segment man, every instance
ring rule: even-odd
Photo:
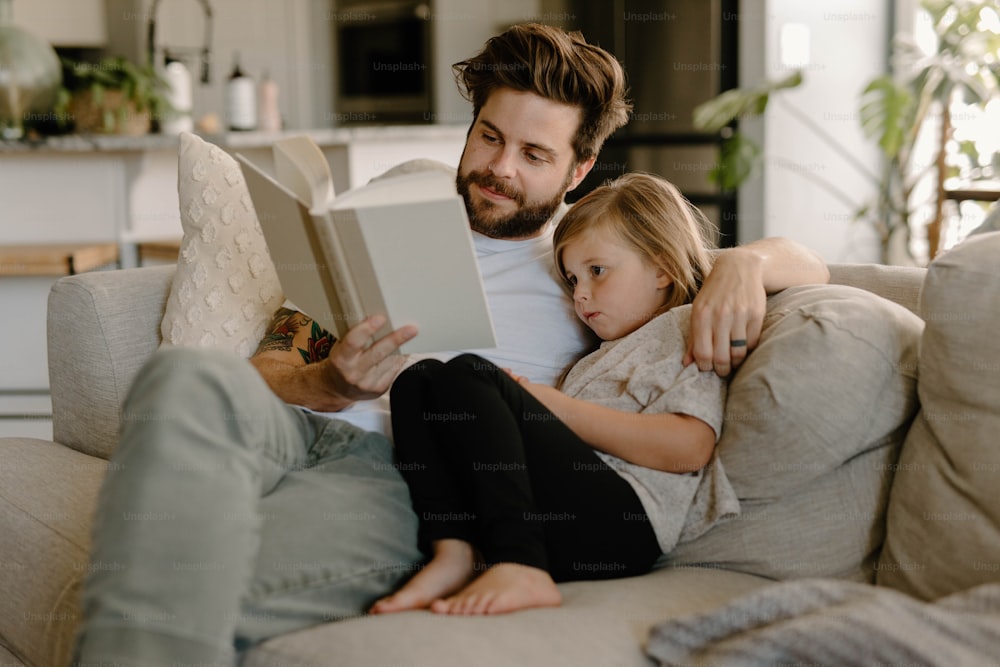
[[[372,315],[332,345],[326,357],[307,364],[295,348],[309,349],[308,338],[325,337],[304,314],[282,309],[251,364],[216,353],[181,349],[159,351],[137,378],[127,401],[121,441],[102,491],[95,519],[93,561],[84,589],[84,620],[77,649],[78,664],[173,665],[179,662],[218,664],[232,659],[232,652],[275,635],[363,612],[417,569],[423,557],[416,548],[416,519],[410,507],[407,487],[394,467],[390,440],[348,422],[372,425],[386,390],[407,360],[395,353],[399,345],[420,332],[409,326],[372,341],[384,319]],[[517,26],[490,40],[479,55],[455,66],[476,113],[458,169],[457,186],[465,198],[500,346],[483,354],[535,381],[550,382],[588,343],[568,297],[553,272],[550,235],[565,193],[578,185],[592,167],[603,141],[627,120],[624,73],[610,54],[558,29],[541,26]],[[696,308],[698,326],[690,355],[703,368],[727,374],[759,336],[765,292],[803,282],[826,282],[826,268],[814,255],[787,242],[771,241],[721,253]]]

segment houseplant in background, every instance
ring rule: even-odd
[[[141,135],[150,131],[153,119],[159,119],[168,108],[166,82],[150,67],[137,65],[121,57],[109,56],[95,63],[81,62],[63,59],[63,87],[60,104],[74,123],[76,132],[90,132],[112,134]]]
[[[693,124],[702,131],[718,134],[722,137],[718,161],[709,174],[709,178],[723,190],[730,191],[738,189],[764,158],[761,148],[754,140],[741,133],[736,126],[738,120],[760,116],[765,112],[772,97],[783,91],[799,87],[804,81],[801,71],[797,70],[781,80],[766,80],[751,87],[727,90],[694,109]],[[795,170],[800,176],[821,187],[853,212],[855,220],[864,219],[875,226],[881,242],[881,257],[883,262],[890,263],[891,241],[896,229],[883,229],[870,208],[839,187],[838,183],[825,178],[817,173]],[[833,152],[861,174],[877,188],[881,188],[880,177],[841,146],[837,139],[806,113],[786,100],[782,100],[782,109],[807,128]]]
[[[955,140],[956,117],[980,114],[1000,95],[1000,0],[924,0],[921,5],[933,29],[936,44],[924,49],[910,36],[898,35],[894,43],[894,74],[875,78],[862,94],[861,121],[867,136],[877,141],[885,158],[878,200],[874,203],[876,216],[887,229],[900,228],[909,240],[913,219],[918,216],[926,223],[927,259],[932,259],[939,250],[945,218],[946,185],[950,178],[967,182],[993,176],[998,168],[997,153],[981,142],[971,138]],[[921,144],[930,139],[932,153],[920,152]]]
[[[816,174],[803,174],[853,210],[855,219],[870,224],[878,235],[883,263],[921,263],[937,254],[943,224],[946,180],[957,177],[965,181],[995,177],[1000,169],[996,152],[982,142],[968,138],[956,140],[953,134],[955,113],[985,113],[990,102],[997,99],[1000,82],[1000,0],[923,0],[921,7],[932,31],[934,44],[922,49],[912,37],[900,33],[893,43],[893,72],[871,80],[861,94],[859,116],[866,136],[876,142],[884,158],[881,171],[877,175],[842,148],[838,141],[813,119],[785,99],[781,101],[782,107],[876,186],[875,201],[858,202],[836,184]],[[733,127],[738,119],[762,115],[774,93],[799,86],[803,79],[798,71],[787,78],[723,92],[694,111],[694,125],[705,132],[719,132],[723,137],[719,162],[710,176],[724,190],[738,189],[762,158],[760,147]],[[918,223],[926,224],[927,252],[914,253],[912,233]]]

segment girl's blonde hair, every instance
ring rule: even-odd
[[[562,259],[563,251],[571,241],[587,230],[609,229],[654,266],[666,272],[672,280],[664,310],[692,302],[712,264],[710,250],[714,248],[715,228],[696,207],[687,200],[674,185],[660,177],[644,173],[629,173],[598,187],[575,203],[558,224],[553,238],[555,261],[564,279],[567,274]]]

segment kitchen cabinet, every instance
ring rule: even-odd
[[[14,24],[46,40],[55,46],[78,47],[103,47],[107,42],[107,14],[105,0],[73,0],[69,3],[65,0],[14,0],[13,5]]]

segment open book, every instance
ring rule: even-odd
[[[275,176],[237,155],[285,296],[299,309],[339,338],[368,315],[384,314],[388,320],[375,339],[409,323],[418,326],[419,334],[400,348],[406,354],[496,347],[496,341],[463,200],[455,191],[454,178],[440,171],[427,170],[374,181],[335,197],[328,162],[318,147],[305,135],[277,141],[273,147]]]

